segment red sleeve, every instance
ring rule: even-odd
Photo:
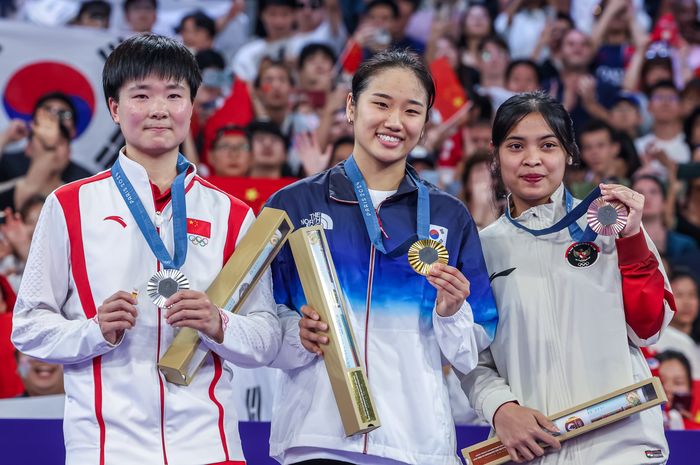
[[[675,305],[672,294],[665,289],[664,279],[655,256],[649,249],[643,232],[641,231],[635,235],[617,239],[618,265],[620,269],[622,278],[622,290],[626,322],[640,339],[647,339],[660,331],[664,317],[664,300],[668,301],[674,311]]]

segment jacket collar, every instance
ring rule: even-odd
[[[357,203],[357,200],[352,183],[346,174],[344,166],[345,160],[329,170],[329,197],[337,201]],[[395,198],[417,191],[417,186],[409,176],[405,175],[401,181],[396,193],[389,198]],[[420,178],[417,172],[408,164],[406,164],[406,171],[411,173],[415,180]]]
[[[524,211],[518,217],[512,218],[518,222],[529,227],[548,225],[549,226],[554,224],[566,215],[566,209],[564,195],[564,185],[562,182],[551,196],[550,202],[532,207]],[[508,200],[508,209],[512,204],[512,200],[509,193]]]

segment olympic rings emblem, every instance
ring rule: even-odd
[[[198,245],[202,247],[206,246],[208,243],[208,239],[201,236],[193,235],[189,235],[189,239],[194,245]]]

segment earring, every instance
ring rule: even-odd
[[[567,164],[569,165],[573,165],[573,157],[571,156],[570,155],[567,159]]]
[[[347,120],[350,125],[353,125],[354,123],[354,121],[349,118],[347,119],[349,120]]]

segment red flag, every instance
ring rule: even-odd
[[[436,60],[431,63],[430,68],[436,87],[436,95],[434,107],[440,112],[443,121],[448,119],[458,111],[467,101],[466,94],[447,58],[443,57]]]
[[[202,236],[206,238],[211,238],[211,223],[207,221],[189,218],[187,220],[187,233]]]
[[[359,67],[363,58],[363,51],[359,44],[353,40],[349,40],[342,52],[338,60],[344,72],[353,75]]]
[[[286,186],[298,180],[297,178],[287,177],[276,179],[250,178],[248,177],[225,177],[211,176],[206,179],[219,188],[244,202],[250,206],[257,215],[271,195]]]

